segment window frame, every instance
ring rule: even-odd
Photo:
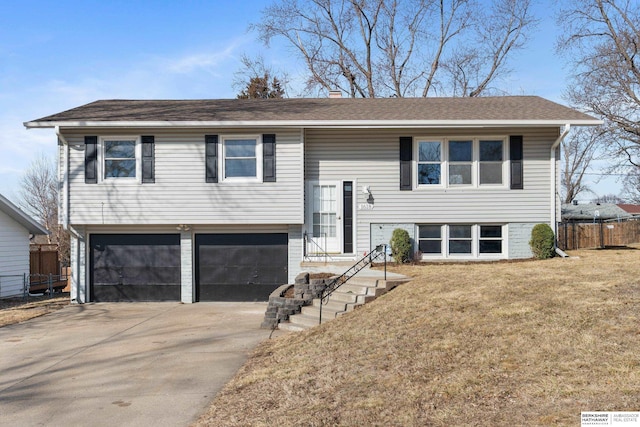
[[[446,155],[445,152],[445,139],[440,137],[432,138],[424,137],[422,138],[414,138],[414,153],[413,157],[414,161],[412,163],[414,164],[413,171],[413,179],[414,187],[429,188],[443,188],[445,176],[444,170],[445,164],[444,160]],[[440,182],[437,184],[419,184],[419,166],[422,164],[436,164],[440,166]],[[420,161],[420,143],[435,142],[440,143],[440,161]]]
[[[495,224],[477,224],[477,249],[478,257],[484,258],[501,257],[505,252],[505,233],[506,229],[505,225]],[[483,253],[480,251],[480,247],[481,241],[501,241],[501,252],[497,253],[489,252]],[[499,238],[491,237],[482,237],[482,227],[500,227],[501,234]]]
[[[244,182],[259,183],[263,183],[263,157],[262,134],[226,134],[219,136],[218,150],[219,164],[220,169],[219,176],[219,182],[230,182],[239,183]],[[256,176],[246,176],[226,177],[226,142],[234,140],[255,140],[255,150],[256,172]]]
[[[509,189],[510,178],[509,135],[458,136],[420,136],[414,137],[412,168],[412,185],[414,190],[442,189],[451,190],[462,190],[475,189],[482,190]],[[496,163],[498,162],[480,161],[480,141],[502,141],[502,159],[501,163],[502,183],[498,184],[480,184],[480,170],[481,163]],[[419,184],[419,164],[435,164],[439,162],[425,161],[420,161],[420,142],[437,142],[441,143],[440,152],[441,156],[440,165],[440,184]],[[450,161],[450,142],[463,142],[472,141],[472,162]],[[471,184],[450,184],[450,167],[457,165],[468,165],[471,164]]]
[[[118,184],[142,184],[142,149],[141,136],[121,135],[108,136],[100,136],[98,139],[98,171],[99,182],[103,183],[114,182],[118,182]],[[134,177],[107,177],[105,164],[107,160],[106,153],[106,143],[111,141],[133,141],[135,144],[134,152],[136,165]]]
[[[508,224],[492,223],[476,223],[472,222],[456,223],[450,223],[435,222],[431,223],[426,223],[416,224],[416,230],[417,250],[420,250],[420,242],[423,240],[439,240],[432,238],[420,238],[420,226],[440,226],[440,233],[441,249],[439,253],[427,253],[421,252],[421,259],[425,260],[444,259],[461,260],[468,259],[505,259],[508,255]],[[450,240],[467,240],[471,241],[471,253],[450,253]],[[480,253],[480,240],[497,240],[501,241],[501,253]],[[456,238],[451,236],[451,226],[467,226],[471,227],[471,238]],[[500,227],[501,233],[501,238],[481,238],[481,226],[491,226]]]

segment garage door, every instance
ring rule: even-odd
[[[196,234],[196,271],[197,297],[198,301],[266,301],[273,290],[288,281],[288,235],[284,233],[272,233],[268,234]]]
[[[90,237],[90,269],[92,301],[100,302],[109,301],[180,301],[180,236],[176,234],[163,235],[150,234],[103,235],[95,234]]]

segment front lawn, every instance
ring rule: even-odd
[[[262,343],[234,379],[218,394],[207,413],[197,422],[197,426],[322,426],[345,425],[349,426],[558,425],[580,425],[580,411],[640,411],[640,245],[629,249],[577,251],[570,253],[578,258],[536,261],[405,266],[394,270],[416,278],[371,303],[332,322],[301,333],[291,333]]]

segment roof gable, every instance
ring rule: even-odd
[[[2,195],[0,193],[0,210],[24,227],[30,234],[49,234],[49,232],[41,225],[26,214]]]

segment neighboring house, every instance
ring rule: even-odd
[[[6,198],[0,194],[0,298],[22,295],[25,275],[29,275],[30,269],[29,249],[30,235],[49,234],[46,229],[23,212]]]
[[[380,243],[388,243],[394,228],[406,228],[423,260],[470,260],[530,258],[528,242],[533,225],[544,222],[555,226],[561,208],[557,198],[559,145],[571,126],[595,125],[601,122],[587,115],[539,97],[509,97],[463,98],[210,100],[103,100],[26,123],[27,128],[55,128],[59,143],[61,183],[60,219],[72,234],[71,253],[73,277],[72,298],[79,302],[123,300],[265,300],[276,285],[293,281],[304,259],[356,260]]]
[[[617,205],[612,203],[590,203],[580,204],[575,203],[571,204],[562,204],[562,213],[561,217],[563,222],[586,222],[613,221],[625,220],[631,218],[632,216]]]
[[[633,217],[636,218],[640,218],[640,205],[632,204],[618,204],[617,206]]]

